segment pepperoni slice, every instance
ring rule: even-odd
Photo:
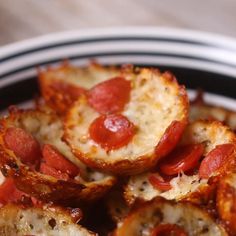
[[[199,161],[203,154],[204,150],[204,146],[201,144],[193,144],[189,145],[183,146],[177,148],[170,154],[159,163],[159,168],[161,172],[162,173],[166,175],[174,175],[180,173],[181,171],[185,172],[193,169],[197,166]]]
[[[177,121],[173,121],[165,131],[165,132],[158,144],[155,151],[158,156],[163,157],[170,153],[177,144],[183,132],[185,125],[185,123],[183,122]]]
[[[11,178],[6,178],[4,182],[0,186],[0,204],[4,205],[8,203],[15,202],[19,201],[25,194],[19,190],[15,187],[14,180]]]
[[[158,175],[160,174],[154,173],[149,176],[149,181],[153,186],[155,188],[161,191],[167,191],[171,189],[172,187],[170,183],[171,178],[166,177],[162,176]]]
[[[90,105],[98,112],[102,114],[109,114],[122,111],[125,105],[129,100],[130,97],[131,85],[130,81],[126,80],[122,77],[116,77],[114,78],[98,84],[89,91],[88,96],[88,100]]]
[[[228,158],[235,150],[235,146],[232,144],[228,143],[228,144],[217,145],[213,150],[208,153],[201,163],[199,170],[199,174],[200,178],[208,179],[214,172],[218,170],[226,163]]]
[[[31,164],[35,164],[41,158],[41,154],[40,145],[38,142],[31,134],[20,128],[17,128],[13,127],[7,129],[5,134],[3,138],[7,148],[11,149],[15,154],[16,156],[20,158],[23,163],[31,165]]]
[[[184,229],[179,226],[175,224],[161,224],[157,226],[156,226],[153,231],[152,230],[151,236],[188,236],[188,235],[185,231]]]
[[[60,81],[56,80],[58,81],[53,81],[53,82],[50,86],[59,93],[62,94],[64,95],[62,96],[67,96],[70,101],[75,101],[80,95],[85,93],[87,91],[84,88],[70,84],[65,82]]]
[[[127,118],[120,114],[114,114],[112,115],[103,115],[95,119],[90,126],[89,131],[91,139],[92,139],[97,143],[101,145],[101,147],[107,150],[117,149],[128,144],[134,135],[135,131],[135,127],[134,126]]]
[[[48,164],[42,163],[41,162],[40,168],[40,172],[46,175],[47,175],[57,178],[55,179],[64,180],[66,181],[70,179],[69,175],[67,173],[63,173],[60,171],[59,171],[52,167],[47,165]]]
[[[79,168],[70,161],[65,158],[56,148],[49,144],[45,144],[43,147],[42,152],[44,160],[45,161],[47,166],[50,167],[54,168],[56,171],[60,171],[62,173],[66,173],[70,176],[73,177],[79,174]]]

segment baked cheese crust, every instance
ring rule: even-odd
[[[178,176],[173,178],[170,182],[172,188],[167,191],[161,191],[153,187],[153,185],[149,182],[148,178],[152,173],[148,172],[140,175],[130,177],[129,181],[125,188],[125,197],[127,201],[130,205],[134,203],[136,199],[140,199],[146,201],[150,200],[157,196],[160,196],[170,200],[178,200],[186,198],[191,201],[201,201],[201,195],[207,195],[207,191],[212,188],[212,184],[208,184],[208,179],[200,179],[199,174],[189,175],[185,175],[184,173],[180,173]],[[235,135],[228,127],[223,125],[217,121],[197,121],[187,126],[184,132],[182,139],[179,145],[183,145],[203,143],[205,148],[204,149],[204,156],[206,155],[218,145],[222,144],[231,143],[236,145],[236,139]],[[236,155],[236,150],[230,158],[229,162],[225,164],[224,168],[222,169],[220,173],[215,173],[216,176],[226,173],[235,169]]]
[[[64,114],[67,110],[69,106],[73,103],[74,99],[71,97],[70,93],[66,93],[62,90],[58,89],[55,84],[65,85],[74,86],[75,88],[79,88],[89,89],[98,83],[116,76],[119,74],[119,70],[115,67],[111,66],[109,67],[105,67],[95,62],[91,62],[88,66],[82,67],[77,67],[72,65],[67,62],[65,62],[59,66],[54,68],[50,67],[44,70],[39,70],[38,77],[39,84],[41,93],[46,102],[49,106],[55,110],[60,114]]]
[[[97,234],[89,231],[85,228],[74,222],[72,218],[68,213],[68,212],[60,208],[54,207],[45,206],[41,208],[39,207],[23,207],[18,205],[10,204],[0,208],[0,236],[19,236],[26,235],[49,236],[96,236]]]
[[[130,212],[126,218],[120,223],[114,233],[114,236],[147,236],[151,235],[152,230],[157,226],[163,224],[175,224],[181,227],[190,236],[220,236],[227,235],[224,229],[213,220],[204,210],[197,207],[188,203],[176,203],[157,198],[152,201],[140,206],[139,208],[134,210]]]
[[[68,144],[75,155],[88,166],[100,169],[109,172],[117,174],[124,174],[128,175],[140,173],[154,166],[161,156],[156,152],[158,145],[166,130],[175,120],[183,125],[180,133],[182,133],[187,122],[188,116],[188,100],[186,92],[184,88],[178,85],[175,78],[172,74],[168,73],[161,74],[158,70],[145,68],[137,69],[128,67],[121,71],[121,76],[127,80],[131,81],[132,87],[130,96],[130,100],[125,107],[121,114],[128,118],[136,127],[136,132],[133,138],[127,145],[115,150],[112,150],[108,152],[92,140],[89,136],[89,130],[90,124],[100,115],[93,108],[89,106],[86,96],[82,97],[77,101],[74,104],[68,112],[65,119],[64,128],[65,132],[63,138]],[[171,151],[172,146],[166,151]]]
[[[14,178],[18,188],[23,191],[40,199],[48,201],[62,201],[70,199],[74,199],[77,201],[92,201],[97,199],[104,195],[115,183],[116,181],[115,177],[101,172],[96,171],[86,166],[75,157],[66,143],[61,140],[63,133],[62,122],[55,114],[32,110],[23,110],[13,109],[8,117],[1,120],[2,128],[0,134],[1,138],[0,145],[0,151],[2,155],[0,161],[1,165],[1,169],[6,176],[9,176]],[[63,155],[77,166],[79,167],[80,173],[72,180],[67,181],[59,180],[51,176],[45,175],[30,169],[27,165],[23,164],[17,156],[15,156],[13,152],[6,147],[2,139],[8,127],[18,127],[24,129],[35,137],[41,145],[45,144],[51,144]]]

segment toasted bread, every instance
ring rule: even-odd
[[[44,206],[43,208],[37,207],[23,207],[18,205],[10,204],[0,208],[0,236],[20,236],[24,235],[51,236],[65,236],[63,235],[72,236],[94,236],[98,234],[96,234],[87,230],[75,222],[68,212],[68,211],[55,207]]]
[[[230,173],[221,179],[218,186],[217,195],[217,207],[218,213],[220,217],[228,227],[231,234],[234,235],[236,234],[236,224],[235,226],[236,218],[236,209],[235,205],[236,199],[236,173],[234,172],[235,173]]]
[[[158,226],[167,224],[176,225],[186,232],[186,235],[197,236],[226,236],[227,234],[223,227],[219,225],[202,209],[188,203],[176,203],[157,198],[149,202],[130,212],[128,216],[120,223],[114,233],[114,236],[132,236],[147,235],[151,235],[154,228]]]
[[[103,67],[97,63],[91,62],[88,66],[84,67],[78,67],[71,65],[67,62],[64,62],[63,64],[57,67],[53,68],[50,67],[45,70],[39,70],[38,77],[41,93],[47,104],[56,111],[60,114],[64,114],[68,108],[73,102],[81,92],[81,94],[84,90],[89,89],[96,84],[105,80],[116,76],[119,74],[119,70],[114,67]]]
[[[161,74],[158,70],[145,68],[137,69],[130,68],[121,71],[121,76],[131,82],[132,87],[129,101],[125,106],[121,114],[134,124],[136,131],[131,141],[126,145],[115,150],[107,151],[91,139],[89,135],[89,128],[91,124],[100,114],[89,105],[88,99],[85,96],[76,101],[66,115],[64,128],[65,132],[63,137],[70,147],[73,152],[81,161],[94,168],[121,175],[131,175],[143,172],[148,169],[156,165],[159,159],[172,150],[180,138],[188,119],[188,99],[184,87],[179,86],[175,78],[172,74],[168,73]],[[174,129],[169,129],[174,123],[178,123],[178,132]],[[170,139],[175,141],[169,142]]]
[[[200,201],[207,201],[208,196],[211,197],[211,191],[215,190],[215,183],[216,179],[235,168],[236,156],[235,150],[227,159],[228,161],[208,179],[201,179],[198,174],[188,175],[181,173],[176,177],[173,178],[170,182],[172,188],[166,191],[162,191],[155,188],[153,186],[149,181],[149,177],[152,173],[150,172],[130,177],[130,179],[125,189],[125,198],[129,204],[133,204],[136,199],[140,199],[146,201],[150,200],[157,196],[160,196],[172,200],[188,199],[197,203],[203,203]],[[179,144],[180,146],[189,144],[204,143],[204,157],[218,145],[223,144],[230,143],[234,145],[236,144],[236,138],[234,133],[227,127],[216,121],[195,121],[187,127]]]
[[[77,201],[91,201],[101,197],[116,181],[114,177],[93,170],[87,167],[76,158],[74,156],[71,152],[69,147],[61,139],[62,133],[63,133],[61,120],[54,114],[33,110],[19,110],[15,109],[11,111],[9,116],[1,120],[0,145],[1,159],[0,157],[1,169],[4,175],[9,177],[13,177],[18,188],[27,193],[45,201],[66,201],[70,199],[74,199]],[[31,169],[25,164],[10,150],[6,146],[3,140],[6,130],[10,127],[19,127],[25,130],[34,136],[39,142],[41,146],[46,143],[52,145],[58,149],[58,151],[78,167],[80,171],[79,175],[67,181],[61,180],[51,176],[43,174]]]

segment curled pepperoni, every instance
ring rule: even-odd
[[[228,143],[228,144],[217,145],[215,148],[208,153],[201,163],[199,170],[199,174],[200,178],[204,178],[205,179],[209,178],[212,174],[221,168],[227,161],[227,160],[235,150],[235,146],[232,144]]]
[[[189,145],[183,146],[177,148],[170,154],[159,163],[159,168],[161,172],[162,173],[166,175],[174,175],[180,173],[181,171],[185,172],[193,169],[197,166],[199,161],[203,154],[204,150],[204,146],[201,144],[193,144]]]
[[[60,171],[61,173],[65,173],[72,177],[76,176],[79,172],[79,168],[76,166],[70,161],[65,158],[56,148],[49,144],[45,144],[42,150],[43,158],[47,166],[43,169],[47,168],[46,169],[50,167],[56,170],[56,171]]]
[[[170,182],[171,178],[166,177],[162,176],[158,175],[160,174],[154,173],[150,175],[148,179],[149,179],[149,181],[152,185],[155,188],[161,191],[167,191],[171,189],[172,188]]]
[[[46,175],[49,175],[56,178],[57,179],[61,180],[65,180],[66,181],[70,179],[69,175],[67,173],[63,173],[60,171],[59,171],[52,167],[47,165],[48,164],[42,163],[41,162],[40,168],[40,172]]]
[[[53,82],[50,86],[59,93],[62,94],[64,95],[62,96],[67,96],[69,101],[75,101],[80,95],[85,93],[87,91],[84,88],[77,86],[64,82],[57,80],[55,81],[53,81]]]
[[[152,230],[151,236],[188,236],[188,235],[185,231],[184,229],[179,226],[175,224],[161,224],[157,226],[156,226],[153,231]]]
[[[114,114],[112,115],[103,115],[95,119],[90,126],[89,131],[91,139],[92,139],[97,143],[101,145],[101,147],[107,150],[117,149],[128,144],[134,135],[135,131],[135,127],[134,126],[127,118],[120,114]]]
[[[184,130],[185,124],[184,122],[177,121],[173,121],[168,127],[162,137],[157,146],[155,151],[158,156],[163,157],[170,153],[177,144]]]
[[[129,100],[130,97],[131,85],[130,81],[126,80],[122,77],[116,77],[114,78],[98,84],[89,91],[88,96],[88,100],[90,105],[98,112],[102,114],[109,114],[122,111],[125,105]]]
[[[22,199],[22,198],[25,194],[16,188],[15,183],[14,185],[14,180],[11,178],[6,178],[4,182],[0,185],[0,204],[4,205],[8,203],[15,202],[16,202]]]
[[[31,164],[35,164],[41,158],[41,154],[40,145],[38,142],[31,134],[20,128],[17,128],[13,127],[7,129],[5,134],[3,138],[7,148],[11,149],[15,154],[16,156],[20,158],[23,163],[31,165]]]

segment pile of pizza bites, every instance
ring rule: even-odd
[[[32,108],[24,109],[14,106],[9,107],[9,113],[0,119],[0,167],[2,172],[0,190],[0,235],[7,236],[64,236],[104,235],[117,236],[208,236],[236,235],[236,112],[207,104],[204,100],[204,94],[200,93],[190,103],[185,87],[179,84],[173,74],[169,72],[161,73],[158,69],[137,67],[129,65],[118,67],[112,66],[106,67],[93,62],[84,67],[77,67],[65,62],[59,66],[38,69],[38,78],[40,97],[36,99]]]

